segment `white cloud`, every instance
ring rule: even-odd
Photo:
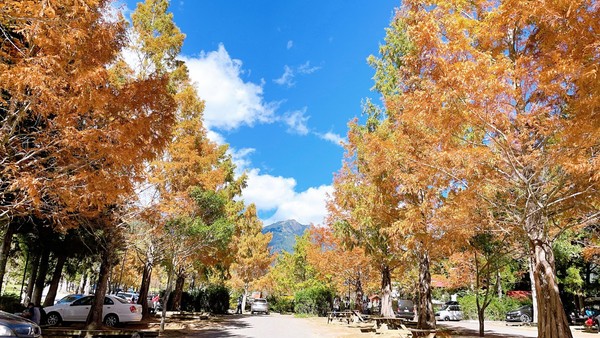
[[[295,67],[291,67],[287,65],[284,65],[284,72],[281,77],[273,80],[276,83],[280,85],[284,85],[288,87],[293,87],[295,84],[294,78],[299,74],[304,75],[308,75],[313,73],[322,67],[316,66],[311,66],[310,61],[306,61],[305,63],[299,66]]]
[[[242,197],[246,204],[254,203],[259,211],[274,211],[274,215],[264,221],[265,226],[280,221],[294,219],[303,224],[323,224],[327,213],[326,206],[326,201],[327,195],[332,193],[333,189],[331,186],[324,185],[314,188],[310,188],[302,192],[295,192],[296,182],[294,178],[285,178],[280,176],[264,175],[257,169],[253,169],[248,172],[248,184],[242,193]]]
[[[305,115],[307,109],[305,106],[303,109],[286,113],[283,117],[283,121],[288,125],[288,132],[295,133],[295,134],[304,135],[308,134],[309,130],[307,126],[307,122],[310,117],[306,116]]]
[[[294,219],[303,224],[324,225],[327,213],[326,204],[327,196],[331,195],[333,191],[332,187],[327,185],[323,185],[316,188],[310,188],[304,192],[296,193],[293,199],[283,201],[278,207],[274,215],[263,222],[267,225],[280,221]]]
[[[323,134],[321,133],[315,133],[317,136],[324,140],[326,140],[335,144],[339,146],[343,146],[342,143],[346,141],[345,138],[344,138],[339,135],[332,132],[328,132]]]
[[[241,60],[231,58],[223,45],[220,44],[217,51],[206,52],[202,51],[199,57],[182,57],[189,69],[190,78],[195,82],[199,95],[206,103],[204,114],[206,127],[227,130],[235,129],[243,125],[252,126],[256,123],[270,123],[274,121],[274,112],[279,103],[274,102],[265,102],[263,96],[263,87],[264,83],[258,84],[243,81],[241,77],[243,73]]]
[[[286,47],[288,50],[292,48],[293,46],[293,42],[294,41],[290,40],[287,42],[287,46]]]
[[[236,167],[235,172],[236,176],[239,176],[251,166],[251,162],[248,156],[256,150],[252,148],[244,148],[237,150],[229,147],[228,152],[231,156],[232,160]]]
[[[291,87],[295,85],[295,82],[293,81],[294,75],[295,77],[294,72],[289,66],[285,65],[284,68],[284,72],[281,77],[274,80],[274,82],[280,85],[286,85],[287,87]]]
[[[293,199],[295,194],[294,189],[296,185],[296,182],[294,178],[285,178],[280,176],[262,175],[259,169],[253,168],[248,173],[248,181],[247,187],[243,190],[242,197],[247,204],[254,202],[259,210],[265,211],[277,209],[282,202],[288,200]]]
[[[310,66],[310,61],[307,61],[307,62],[301,65],[297,68],[297,72],[301,74],[311,74],[320,69],[322,67],[316,66]]]

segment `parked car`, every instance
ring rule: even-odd
[[[521,322],[528,323],[532,321],[533,315],[533,306],[531,305],[525,305],[513,310],[506,313],[506,321],[509,322]]]
[[[121,291],[116,293],[116,296],[126,300],[131,304],[136,304],[139,298],[139,294],[134,292],[121,292]]]
[[[257,298],[256,300],[255,298],[251,305],[251,314],[258,313],[262,313],[269,314],[268,303],[266,299],[262,298]]]
[[[463,313],[460,306],[457,302],[448,302],[439,311],[435,313],[436,320],[440,320],[449,321],[451,320],[458,321],[463,319]]]
[[[55,302],[55,304],[72,303],[72,302],[85,296],[86,295],[80,294],[70,294],[72,295],[68,295]]]
[[[414,303],[410,300],[404,300],[400,299],[402,300],[398,300],[398,306],[396,310],[396,315],[394,315],[398,318],[401,318],[409,320],[413,320],[415,315],[414,310]]]
[[[0,311],[0,337],[11,337],[34,338],[41,337],[41,329],[38,325],[31,321],[22,317],[2,311]]]
[[[85,322],[89,313],[95,296],[86,296],[76,300],[71,303],[66,303],[58,304],[45,308],[46,314],[46,323],[51,326],[59,325],[63,322]],[[138,304],[130,304],[125,299],[111,295],[107,295],[104,299],[103,312],[104,317],[103,322],[108,326],[115,326],[120,323],[137,322],[142,320],[142,307]]]

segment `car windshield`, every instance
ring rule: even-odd
[[[59,300],[57,303],[69,303],[74,301],[82,297],[81,295],[68,295]]]
[[[254,302],[257,303],[265,303],[268,302],[264,299],[255,299]]]
[[[128,301],[122,298],[118,297],[113,297],[115,298],[111,298],[123,304],[129,304]]]

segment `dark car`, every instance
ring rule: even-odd
[[[506,321],[509,322],[519,322],[528,323],[532,321],[533,317],[533,306],[531,305],[526,305],[518,308],[514,310],[507,312],[506,317]]]
[[[398,300],[398,306],[396,310],[396,316],[397,318],[401,318],[409,320],[413,320],[415,315],[414,310],[414,303],[410,300]]]
[[[0,337],[19,337],[34,338],[41,337],[41,330],[39,326],[33,322],[19,316],[15,315],[2,311],[0,311]]]

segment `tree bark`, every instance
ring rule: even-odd
[[[436,327],[436,323],[431,298],[431,285],[430,262],[428,251],[424,250],[419,256],[419,276],[418,299],[418,305],[417,309],[418,315],[418,320],[417,327],[423,329],[433,329]]]
[[[362,307],[363,301],[362,303],[363,292],[361,280],[361,275],[359,271],[357,274],[356,280],[355,299],[355,310],[359,310],[361,312],[363,311]]]
[[[244,290],[242,298],[241,311],[242,315],[244,313],[246,305],[247,297],[248,290],[249,284],[250,283],[246,282],[244,284]]]
[[[93,330],[102,327],[104,298],[107,290],[107,284],[111,267],[110,255],[105,252],[102,256],[95,293],[95,297],[86,321],[86,329]]]
[[[538,322],[538,337],[551,338],[572,338],[572,335],[559,293],[558,283],[556,278],[555,269],[554,257],[551,245],[547,239],[542,237],[542,238],[529,241],[533,250],[533,255],[535,286],[537,294]]]
[[[171,270],[168,274],[167,288],[166,288],[162,309],[162,313],[160,327],[159,331],[161,334],[164,332],[164,328],[165,324],[167,307],[171,291],[172,285],[172,277],[173,273]]]
[[[529,272],[530,281],[532,294],[532,302],[533,312],[532,321],[535,323],[539,322],[538,321],[538,308],[537,301],[538,297],[537,296],[536,285],[537,283],[535,279],[534,272],[535,268],[534,267],[534,260],[533,256],[534,256],[533,248],[531,248],[530,256],[528,260]]]
[[[0,248],[0,295],[2,292],[2,287],[4,279],[4,276],[6,272],[6,266],[8,261],[8,257],[10,249],[12,243],[12,239],[15,232],[15,227],[11,225],[10,221],[6,223],[5,228],[2,244]]]
[[[39,250],[35,249],[33,250],[32,257],[33,255],[30,271],[30,277],[29,277],[27,286],[26,291],[26,303],[32,301],[32,297],[34,289],[34,285],[36,280],[37,275],[41,257]]]
[[[85,289],[87,282],[87,271],[84,271],[82,274],[79,285],[78,286],[76,292],[78,294],[83,294],[85,293]]]
[[[63,268],[66,260],[66,254],[58,254],[57,260],[52,279],[47,296],[46,297],[43,305],[44,307],[53,305],[56,297],[60,280],[62,273]]]
[[[394,317],[392,306],[391,291],[391,272],[388,265],[384,265],[381,271],[382,275],[381,288],[382,292],[381,307],[381,317]]]
[[[48,249],[42,249],[40,261],[37,274],[35,281],[34,288],[32,296],[32,302],[37,306],[41,305],[42,296],[46,278],[48,272],[49,264],[50,253]]]
[[[174,293],[173,298],[173,310],[177,311],[181,310],[181,303],[184,285],[186,276],[184,271],[180,271],[177,275]]]
[[[149,317],[150,315],[148,307],[148,296],[152,273],[153,267],[149,261],[144,264],[142,280],[139,295],[138,304],[142,305],[143,317],[145,319]]]

